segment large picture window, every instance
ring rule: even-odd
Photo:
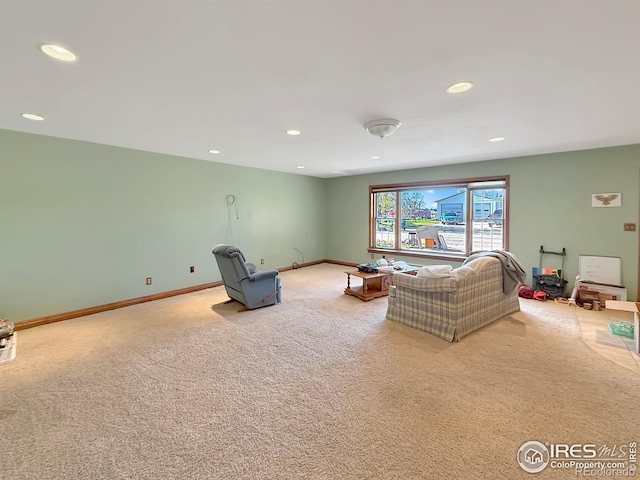
[[[471,251],[501,249],[508,250],[508,176],[497,177],[370,186],[370,235],[369,252],[395,253],[412,256],[435,256],[466,257]]]

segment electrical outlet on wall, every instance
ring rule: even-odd
[[[146,280],[146,285],[151,285],[152,283],[152,277],[147,277]]]
[[[264,264],[264,260],[263,257],[260,261],[261,264]]]
[[[192,266],[190,268],[190,273],[194,273],[195,272],[195,268],[196,267]]]

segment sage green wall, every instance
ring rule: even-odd
[[[326,258],[325,249],[326,214],[325,181],[316,178],[229,165],[43,136],[0,130],[0,316],[16,322],[221,280],[211,249],[218,243],[234,243],[242,249],[249,261],[266,260],[261,269],[290,266],[294,261],[301,263],[300,249],[307,262]],[[228,193],[237,196],[239,220],[223,202]],[[153,277],[152,286],[145,286],[145,277]],[[188,273],[193,264],[196,273]]]
[[[0,316],[20,321],[211,282],[221,279],[210,249],[217,243],[236,243],[252,262],[265,257],[265,268],[284,267],[303,260],[294,248],[301,249],[306,262],[327,258],[347,262],[367,261],[368,185],[506,174],[511,177],[510,248],[528,269],[538,264],[540,244],[551,250],[567,249],[566,277],[570,280],[578,273],[578,254],[621,256],[623,260],[623,281],[633,301],[637,299],[638,233],[622,232],[623,222],[638,223],[640,145],[635,145],[328,179],[320,179],[15,132],[0,130]],[[591,193],[622,192],[622,208],[591,208]],[[239,217],[223,203],[227,193],[238,197]],[[148,275],[154,278],[151,287],[143,283]],[[192,275],[187,268],[193,264],[197,270]]]
[[[565,274],[570,289],[578,272],[578,254],[622,257],[623,284],[627,287],[630,300],[636,300],[638,269],[638,232],[623,232],[623,223],[639,223],[640,145],[625,146],[479,162],[329,179],[327,183],[327,210],[330,235],[327,240],[327,258],[340,261],[363,262],[368,260],[368,189],[370,185],[500,175],[510,175],[510,231],[509,248],[523,263],[530,277],[531,267],[539,265],[539,246],[552,251],[567,250]],[[622,204],[621,208],[592,208],[591,203],[592,193],[622,192]],[[560,257],[545,256],[545,266],[553,262]],[[443,263],[435,261],[417,261],[413,258],[403,258],[416,263]]]

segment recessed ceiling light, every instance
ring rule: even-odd
[[[22,113],[21,116],[26,119],[37,121],[43,121],[44,119],[45,118],[41,116],[36,114],[26,113]]]
[[[210,153],[213,154],[218,154],[222,153],[218,150],[212,149],[207,151]]]
[[[301,131],[293,129],[290,129],[285,132],[289,135],[296,136],[301,134]]]
[[[76,61],[77,57],[74,53],[63,47],[57,45],[49,44],[41,44],[40,47],[41,51],[47,55],[58,60],[69,62]]]
[[[466,91],[472,88],[473,84],[470,82],[461,82],[452,85],[448,87],[446,91],[449,93],[461,93]]]
[[[300,169],[304,169],[305,167],[301,165],[299,165],[295,168]]]
[[[368,158],[373,159],[380,159],[381,157],[381,155],[372,155]]]
[[[506,137],[494,137],[489,139],[490,142],[500,142],[506,139],[504,138]]]

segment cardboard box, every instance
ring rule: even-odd
[[[601,284],[593,282],[579,281],[578,284],[578,290],[586,290],[599,293],[599,301],[627,301],[627,289],[623,287],[605,284]]]
[[[595,301],[603,301],[600,296],[600,293],[595,291],[582,288],[577,289],[576,301],[576,305],[583,307],[585,303],[589,303],[593,306]],[[612,300],[610,299],[604,299],[607,300]]]

